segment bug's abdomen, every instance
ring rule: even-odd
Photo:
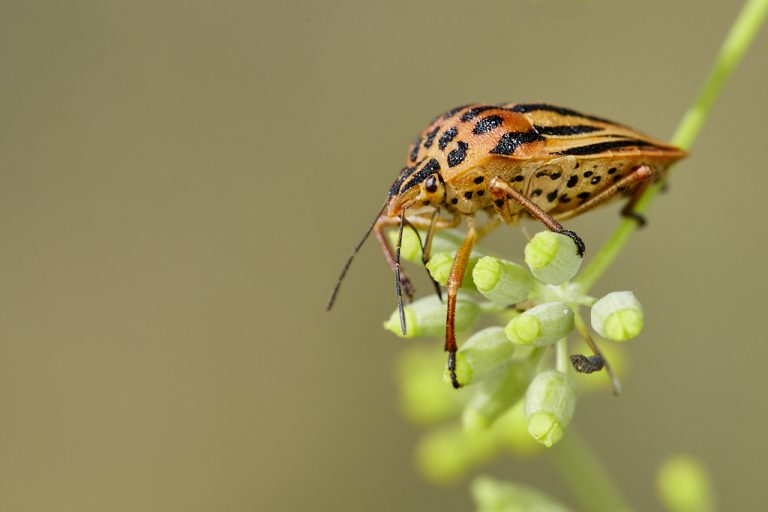
[[[633,158],[587,159],[577,159],[572,157],[552,162],[529,173],[524,194],[543,210],[552,214],[562,213],[577,207],[611,186],[641,164],[647,164],[654,168],[657,178],[666,167],[664,163],[651,161],[638,156]]]

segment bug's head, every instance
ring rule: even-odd
[[[399,215],[404,208],[420,208],[426,206],[437,206],[441,204],[445,201],[446,193],[445,183],[441,175],[437,172],[432,172],[421,176],[417,173],[407,180],[403,180],[399,179],[393,184],[387,204],[387,215],[391,217],[395,217]]]

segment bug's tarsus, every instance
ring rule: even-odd
[[[458,382],[456,371],[456,351],[451,351],[453,352],[449,352],[448,361],[447,365],[452,385],[456,389],[462,388],[462,384]]]
[[[647,224],[647,220],[645,216],[641,214],[637,213],[633,211],[622,211],[621,214],[624,217],[633,220],[638,223],[638,228],[644,228]]]
[[[374,220],[361,239],[354,248],[351,254],[345,263],[342,269],[326,306],[326,311],[330,311],[333,306],[343,280],[354,258],[377,224],[381,215],[386,207],[386,202],[377,214]]]
[[[583,257],[585,249],[585,245],[581,238],[574,232],[570,230],[562,229],[557,233],[567,236],[572,239],[575,243],[577,247],[577,252],[580,257]]]
[[[403,230],[406,222],[405,215],[405,208],[403,208],[401,212],[395,257],[395,271],[396,291],[401,330],[402,334],[406,335],[406,323],[405,319],[401,283],[400,258]]]

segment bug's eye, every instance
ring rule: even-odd
[[[425,187],[427,191],[427,192],[432,193],[436,192],[438,187],[437,180],[435,176],[436,175],[431,175],[426,179],[425,183]]]

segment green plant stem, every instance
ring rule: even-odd
[[[695,101],[681,121],[672,139],[672,143],[686,150],[690,148],[706,120],[711,108],[727,79],[741,60],[768,14],[768,0],[747,0],[724,42],[708,78]],[[583,270],[575,282],[586,293],[612,264],[637,227],[636,220],[624,219],[608,240]],[[635,212],[644,215],[661,188],[657,185],[648,188],[636,205]]]
[[[569,363],[567,347],[567,339],[563,338],[557,342],[556,347],[556,367],[559,372],[567,375],[569,366]]]
[[[548,452],[554,467],[558,472],[579,504],[579,510],[588,510],[592,512],[625,512],[631,510],[625,502],[606,471],[583,438],[571,428],[559,443]]]

